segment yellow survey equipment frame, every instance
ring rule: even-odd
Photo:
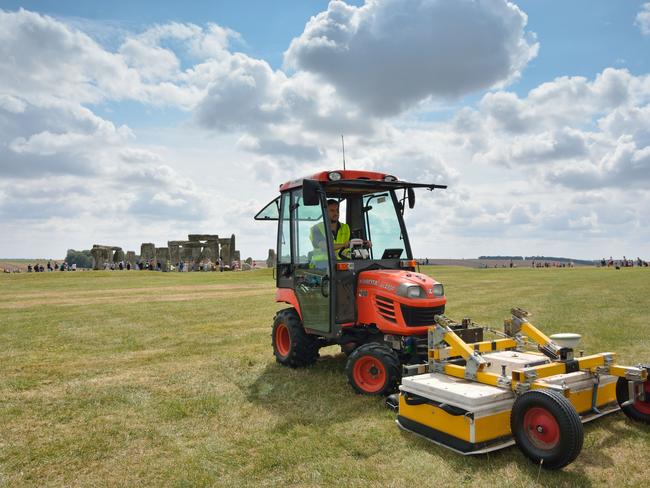
[[[463,341],[451,328],[458,325],[450,319],[440,315],[435,317],[436,324],[429,329],[429,344],[428,355],[430,372],[436,372],[514,391],[519,394],[532,389],[551,388],[561,390],[565,396],[570,396],[570,389],[566,386],[550,385],[542,380],[552,376],[580,371],[585,371],[597,376],[604,374],[623,378],[634,383],[646,382],[649,374],[645,368],[619,365],[615,363],[615,353],[607,352],[574,358],[572,349],[561,347],[528,321],[529,313],[519,308],[512,308],[511,319],[506,320],[504,326],[506,338],[469,344]],[[527,341],[536,345],[539,351],[551,359],[551,363],[512,370],[510,377],[485,371],[487,362],[480,353],[504,350],[522,350]],[[459,358],[465,359],[465,367],[450,362]]]

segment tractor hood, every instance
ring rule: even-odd
[[[370,271],[364,271],[359,274],[358,283],[359,290],[368,289],[380,290],[385,293],[394,294],[409,299],[438,299],[445,295],[441,285],[430,277],[424,274],[416,272],[403,270],[372,270]],[[407,294],[409,288],[416,286],[422,289],[421,294],[417,296]]]

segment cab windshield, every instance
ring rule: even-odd
[[[406,257],[406,245],[402,233],[398,214],[392,192],[383,191],[370,194],[363,196],[363,213],[366,238],[372,242],[371,259],[397,259]]]

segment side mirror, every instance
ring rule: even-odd
[[[321,184],[317,180],[305,179],[303,181],[303,204],[306,206],[314,206],[320,204],[320,200],[319,193],[321,190]]]
[[[415,193],[413,188],[409,187],[407,190],[408,205],[410,209],[413,209],[415,205]]]

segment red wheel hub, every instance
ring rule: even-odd
[[[546,409],[539,407],[535,407],[528,410],[524,416],[524,430],[528,438],[533,445],[539,449],[548,450],[552,449],[557,446],[560,440],[560,430],[558,422],[552,414]]]
[[[645,402],[638,400],[634,402],[633,407],[641,413],[648,415],[650,415],[650,379],[644,383]]]
[[[353,372],[353,378],[357,386],[364,391],[368,393],[374,393],[379,391],[384,387],[386,380],[386,369],[380,360],[372,356],[363,356],[354,363]]]
[[[291,348],[291,340],[287,326],[283,322],[276,327],[275,333],[275,343],[276,349],[279,354],[284,357],[288,356]]]

